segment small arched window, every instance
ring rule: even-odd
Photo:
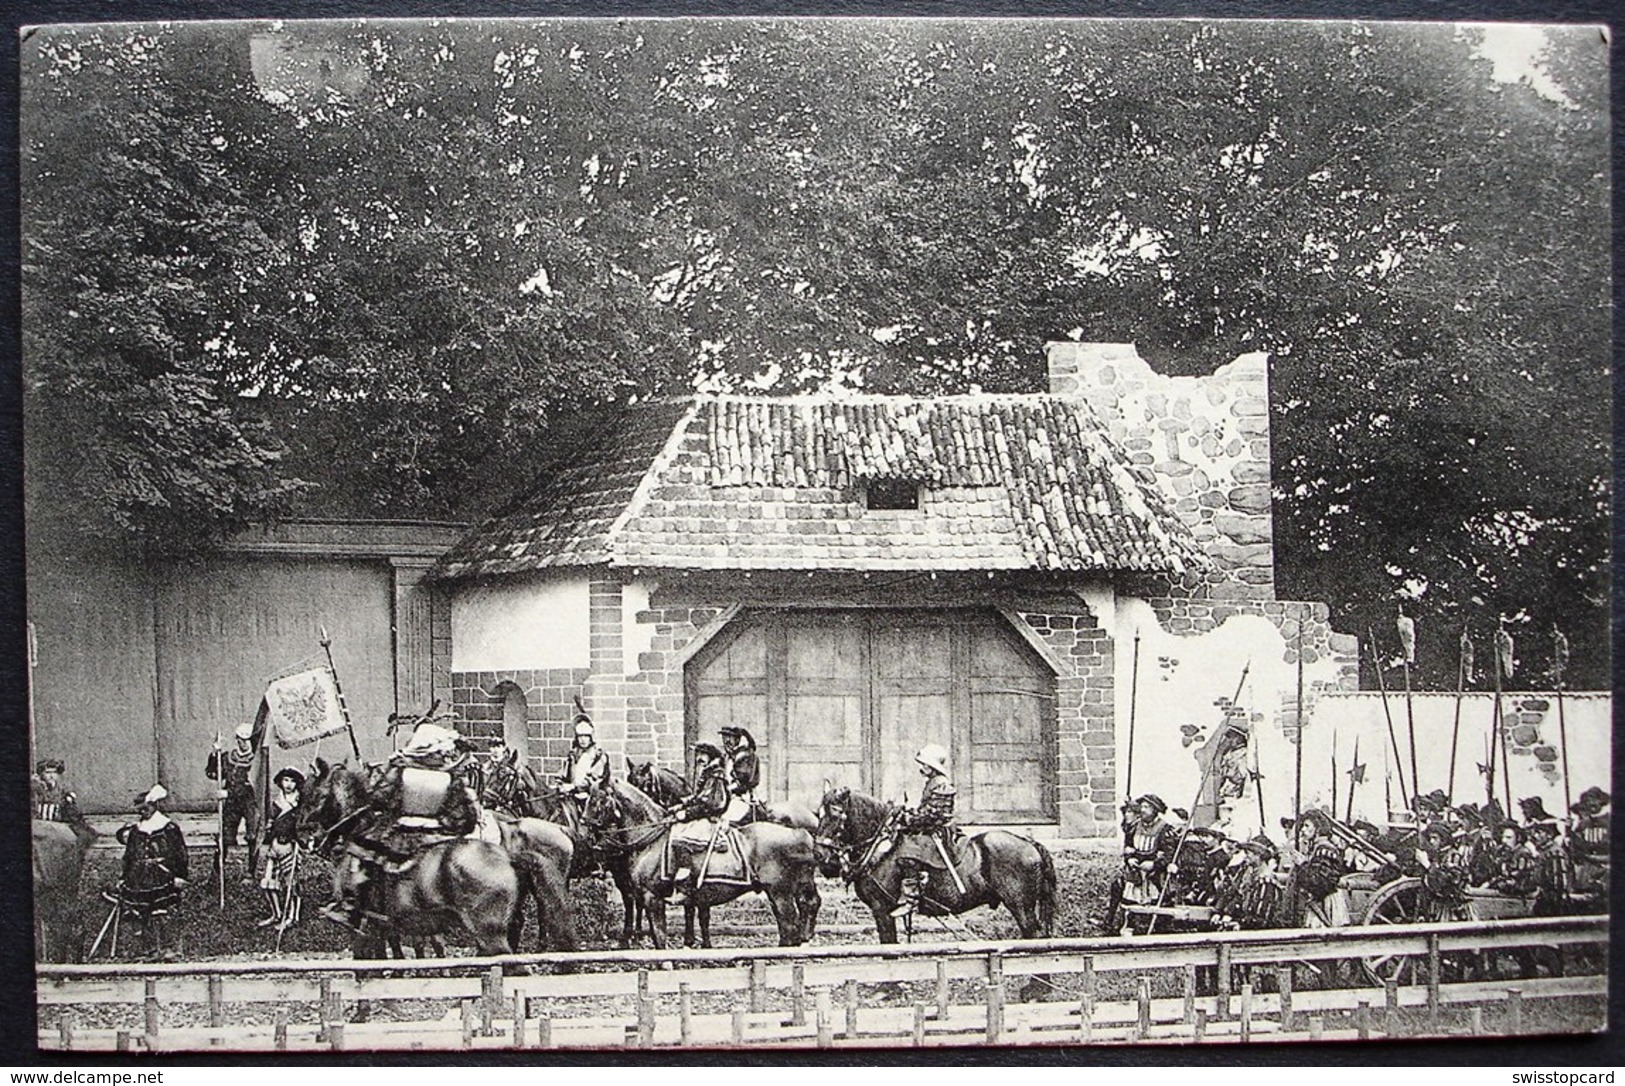
[[[502,739],[507,748],[527,752],[528,726],[528,702],[524,691],[514,682],[501,683],[495,692],[502,697]]]

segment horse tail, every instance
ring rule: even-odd
[[[1057,877],[1052,854],[1040,843],[1034,840],[1033,844],[1039,856],[1039,882],[1036,907],[1039,930],[1042,937],[1047,938],[1052,937],[1057,893]]]

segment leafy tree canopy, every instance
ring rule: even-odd
[[[1441,25],[1043,21],[617,21],[234,24],[42,29],[24,43],[24,263],[29,498],[34,527],[57,524],[164,551],[199,546],[248,524],[296,511],[468,517],[593,407],[693,387],[861,387],[919,393],[1042,388],[1042,343],[1060,337],[1133,341],[1166,372],[1207,371],[1245,350],[1271,351],[1278,563],[1283,595],[1329,599],[1342,629],[1376,628],[1391,649],[1395,599],[1408,598],[1422,628],[1423,674],[1450,684],[1458,631],[1508,617],[1525,633],[1526,662],[1546,666],[1553,623],[1576,635],[1573,680],[1601,686],[1606,676],[1610,410],[1606,49],[1594,28],[1546,28],[1522,78],[1509,81],[1479,30]]]

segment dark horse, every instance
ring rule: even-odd
[[[768,898],[779,932],[779,946],[797,946],[812,936],[820,903],[815,876],[816,857],[811,835],[804,830],[771,823],[751,823],[737,829],[742,851],[753,881],[748,885],[718,881],[705,882],[690,898],[702,910],[730,901],[752,890],[761,890]],[[672,823],[663,806],[635,787],[612,781],[609,787],[591,796],[582,817],[589,830],[605,842],[617,842],[629,853],[631,874],[649,920],[656,949],[666,949],[668,940],[665,916],[666,899],[655,890],[661,881],[662,858]]]
[[[440,841],[422,850],[403,871],[374,877],[365,885],[362,906],[381,921],[390,937],[430,938],[459,930],[471,937],[480,955],[511,953],[523,918],[520,908],[520,879],[509,853],[499,845],[467,837]],[[331,766],[319,760],[301,790],[301,828],[319,832],[325,844],[345,843],[377,833],[384,815],[374,809],[364,781],[344,764]],[[359,935],[352,945],[359,957],[373,949],[377,939]],[[334,880],[342,879],[347,865],[339,864]]]
[[[679,772],[647,762],[638,765],[628,761],[628,782],[665,807],[669,807],[688,793],[687,781]],[[804,805],[790,800],[771,804],[757,803],[753,809],[753,821],[770,822],[814,832],[817,822],[815,814]],[[696,914],[698,919],[700,947],[712,947],[709,929],[710,909],[709,905],[688,903],[684,908],[684,941],[686,946],[695,946]]]
[[[933,874],[919,910],[930,916],[957,915],[982,905],[1007,907],[1024,938],[1046,938],[1052,935],[1057,879],[1051,854],[1040,843],[1004,830],[990,830],[962,839],[956,855],[956,870],[965,887],[962,893],[948,874]],[[890,914],[898,899],[902,878],[900,867],[886,845],[896,807],[849,789],[827,787],[819,809],[817,839],[823,873],[832,877],[840,873],[843,861],[856,894],[872,911],[881,943],[897,942],[896,922]]]
[[[36,953],[38,962],[77,962],[83,960],[84,932],[78,920],[79,888],[85,857],[98,834],[83,821],[71,823],[33,819],[32,824],[32,862],[34,886]]]
[[[569,878],[582,878],[599,867],[608,872],[621,896],[623,907],[623,926],[619,941],[620,949],[629,948],[641,924],[637,892],[632,883],[628,856],[624,850],[605,851],[594,847],[594,843],[582,828],[571,801],[544,787],[531,769],[520,761],[518,749],[510,749],[506,754],[489,762],[485,768],[485,781],[481,801],[487,806],[522,816],[539,818],[562,829],[572,842],[573,856],[568,872]]]

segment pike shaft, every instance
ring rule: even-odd
[[[1368,627],[1368,634],[1370,638],[1372,657],[1378,681],[1382,704],[1393,757],[1393,775],[1398,777],[1402,801],[1407,811],[1411,809],[1411,802],[1408,794],[1395,731],[1386,689],[1381,660],[1373,630]]]
[[[1132,782],[1137,702],[1137,687],[1139,660],[1140,633],[1136,628],[1131,669],[1131,683],[1130,706],[1125,772],[1125,798],[1133,798]]]

